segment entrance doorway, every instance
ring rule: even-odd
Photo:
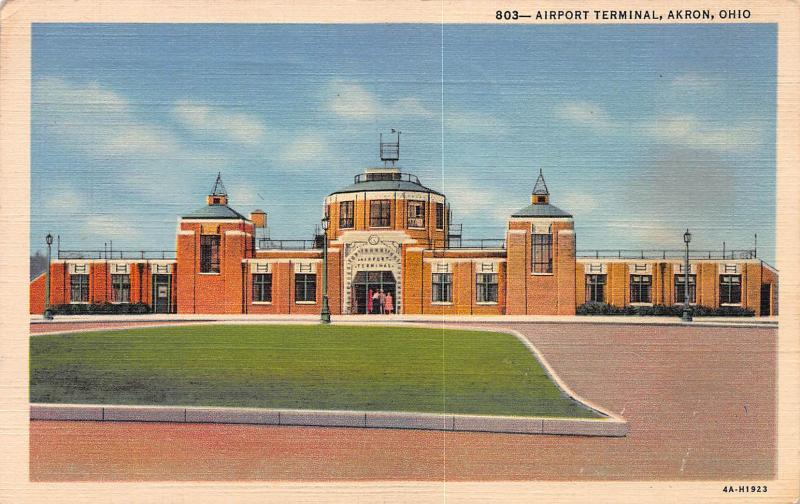
[[[152,280],[153,291],[152,296],[154,313],[172,313],[171,292],[171,275],[165,274],[154,274]]]
[[[397,305],[396,290],[396,279],[391,271],[361,271],[356,273],[351,290],[351,312],[357,314],[388,314],[395,313]],[[390,295],[390,302],[385,301]],[[382,304],[381,299],[385,300]]]

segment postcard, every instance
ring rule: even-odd
[[[252,2],[184,3],[7,1],[0,12],[3,218],[8,235],[2,249],[4,421],[3,501],[236,502],[650,502],[795,502],[798,497],[798,186],[798,7],[792,2],[504,2]]]

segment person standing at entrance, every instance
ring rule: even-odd
[[[371,314],[373,310],[373,293],[372,289],[369,289],[367,294],[366,307],[366,312],[367,314]]]
[[[393,298],[391,294],[391,292],[387,292],[385,298],[384,306],[385,312],[386,314],[390,314],[391,315],[393,311]]]
[[[379,292],[379,296],[378,300],[379,304],[379,313],[384,315],[385,311],[385,305],[386,295],[383,290],[384,289],[380,289]]]
[[[378,290],[375,290],[371,297],[371,308],[370,313],[377,314],[381,313],[380,298],[380,294]]]

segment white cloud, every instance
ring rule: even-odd
[[[465,178],[453,178],[454,182],[446,186],[444,191],[448,198],[457,221],[461,221],[465,217],[488,217],[492,219],[504,221],[515,211],[525,206],[527,202],[510,202],[507,194],[504,194],[493,188],[487,187],[473,180]]]
[[[91,156],[103,157],[112,156],[127,156],[134,153],[141,157],[157,157],[176,152],[178,148],[177,142],[171,134],[163,128],[136,115],[128,100],[122,96],[95,83],[79,84],[58,78],[48,77],[34,82],[34,94],[37,106],[41,107],[46,114],[40,124],[67,146]]]
[[[53,195],[42,198],[41,206],[45,213],[59,215],[72,214],[86,211],[86,200],[77,191],[70,187],[63,187],[53,186],[48,189],[48,195]]]
[[[598,105],[585,102],[569,102],[561,105],[554,110],[554,114],[557,118],[578,126],[590,128],[599,134],[620,134],[624,132],[636,136],[648,138],[672,145],[719,152],[733,152],[748,151],[762,144],[764,140],[764,129],[757,121],[742,121],[734,125],[708,120],[702,120],[692,114],[676,115],[663,115],[650,120],[624,120],[613,117]]]
[[[375,95],[359,84],[338,80],[334,80],[331,84],[328,91],[329,95],[328,110],[343,118],[354,120],[371,120],[380,118],[393,119],[404,117],[433,118],[435,114],[430,110],[417,97],[404,97],[393,100],[382,101]]]
[[[600,133],[612,133],[615,129],[619,128],[619,124],[610,117],[609,114],[598,105],[584,101],[575,101],[562,104],[555,109],[554,113],[557,118],[570,122],[576,125],[593,129]]]
[[[721,152],[730,152],[747,151],[760,145],[763,141],[763,128],[755,122],[741,122],[734,126],[724,125],[708,121],[701,121],[691,114],[682,116],[666,116],[660,117],[649,123],[643,123],[639,128],[642,133],[658,140],[672,144]]]
[[[705,93],[718,90],[722,84],[721,80],[716,78],[696,73],[688,73],[677,76],[670,83],[671,88],[676,91],[699,92]]]
[[[559,206],[563,206],[564,209],[573,213],[578,213],[591,212],[600,208],[600,202],[595,197],[590,194],[584,193],[573,193],[568,193],[559,199]]]
[[[444,127],[452,131],[462,133],[469,133],[491,135],[496,135],[505,134],[507,130],[506,124],[496,117],[490,115],[477,112],[463,111],[456,111],[452,112],[446,112],[444,116]]]
[[[87,234],[91,242],[94,243],[101,239],[105,240],[112,239],[123,240],[128,244],[135,244],[137,239],[143,236],[140,223],[128,222],[116,215],[104,214],[87,215],[83,220],[82,225],[76,227]]]
[[[251,114],[232,111],[195,100],[184,99],[176,102],[172,109],[173,116],[186,128],[196,134],[218,136],[227,141],[249,144],[257,144],[264,141],[267,128],[259,118]]]
[[[241,207],[263,207],[266,203],[265,198],[254,188],[248,185],[237,184],[226,187],[230,203],[234,208]]]
[[[286,145],[280,155],[281,160],[288,163],[306,163],[323,160],[325,158],[331,158],[332,156],[329,145],[323,135],[315,132],[308,132],[302,134]]]

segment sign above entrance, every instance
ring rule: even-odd
[[[344,275],[343,298],[345,302],[345,312],[352,313],[356,305],[353,287],[354,279],[359,272],[390,272],[396,281],[394,292],[395,313],[400,313],[402,294],[402,261],[401,244],[397,241],[383,239],[377,234],[372,234],[364,237],[365,241],[351,241],[345,245],[344,262]]]

